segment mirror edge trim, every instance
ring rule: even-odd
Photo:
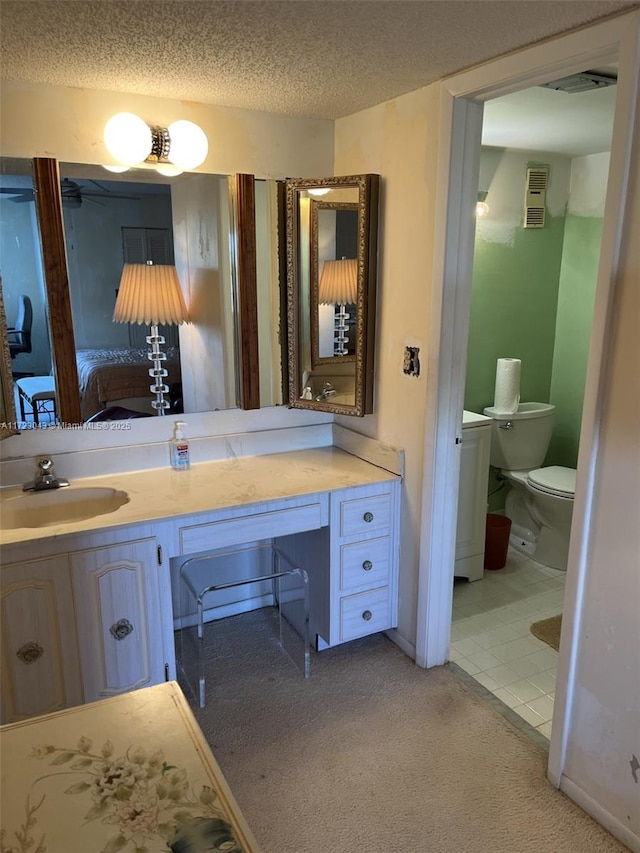
[[[11,360],[7,334],[7,325],[3,297],[2,282],[0,276],[0,395],[3,407],[2,414],[3,419],[0,425],[0,440],[7,438],[18,433],[15,408],[12,375]]]

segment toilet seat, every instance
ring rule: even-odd
[[[543,468],[535,469],[529,472],[527,479],[528,484],[534,489],[547,494],[565,498],[573,499],[575,495],[576,470],[572,468],[568,468],[560,466],[551,466]]]

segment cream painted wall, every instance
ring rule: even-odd
[[[433,240],[435,216],[436,160],[439,124],[439,85],[435,84],[336,122],[335,149],[335,175],[377,173],[381,175],[375,386],[373,414],[362,419],[337,418],[346,426],[406,451],[406,475],[404,483],[401,540],[401,567],[399,585],[399,634],[413,647],[416,637],[416,613],[427,363],[427,353]],[[419,377],[404,375],[403,356],[405,345],[420,347],[421,373]]]
[[[640,515],[640,360],[638,341],[640,312],[640,130],[635,131],[635,174],[629,186],[632,202],[627,214],[626,237],[618,271],[612,353],[603,383],[608,389],[591,525],[592,533],[583,624],[579,636],[577,693],[568,739],[566,775],[590,800],[590,810],[630,831],[628,838],[637,844],[640,815],[640,770],[635,784],[630,763],[640,749],[640,674],[637,651],[640,646],[640,561],[635,533]],[[382,175],[381,230],[375,412],[354,427],[364,433],[405,449],[407,477],[404,484],[400,595],[400,633],[410,642],[415,642],[415,597],[417,588],[421,475],[424,437],[428,317],[432,285],[431,266],[435,216],[434,201],[439,109],[439,84],[433,85],[337,122],[335,174],[378,172]],[[417,380],[402,374],[402,351],[405,344],[420,345],[421,377]]]
[[[629,182],[629,204],[614,299],[611,354],[603,376],[605,399],[591,529],[591,537],[577,668],[576,695],[567,751],[565,775],[635,836],[636,848],[627,840],[632,849],[640,850],[640,769],[635,782],[631,764],[634,754],[640,762],[640,554],[636,538],[640,515],[640,349],[638,333],[640,322],[640,126],[636,129],[634,167]]]
[[[176,119],[187,119],[199,124],[208,136],[209,148],[207,159],[197,171],[220,174],[251,173],[261,178],[310,177],[330,175],[333,165],[333,122],[326,120],[271,115],[267,113],[127,94],[3,81],[0,111],[0,150],[3,157],[53,157],[61,161],[98,164],[113,162],[103,144],[103,129],[107,120],[116,113],[126,111],[134,112],[150,123],[165,126]]]

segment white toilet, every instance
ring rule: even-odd
[[[520,403],[514,414],[503,414],[490,407],[484,409],[484,414],[493,419],[491,441],[490,464],[499,469],[511,487],[506,499],[505,513],[512,521],[510,544],[541,564],[566,571],[576,475],[575,469],[557,466],[541,467],[551,439],[555,407],[551,403]]]

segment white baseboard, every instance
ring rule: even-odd
[[[634,853],[640,853],[640,837],[605,809],[581,788],[564,775],[560,779],[560,789],[581,808],[615,837],[628,847]]]
[[[415,645],[406,640],[395,628],[384,632],[393,642],[401,648],[404,653],[408,655],[411,659],[415,661],[416,655],[416,650]]]

